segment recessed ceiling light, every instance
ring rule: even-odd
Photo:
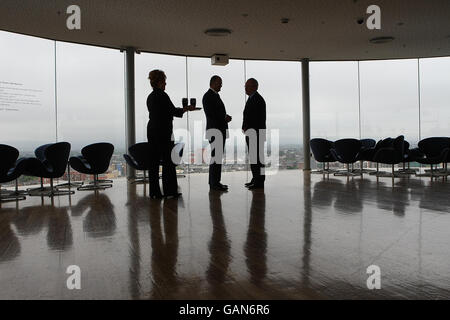
[[[231,30],[224,28],[212,28],[205,31],[205,33],[206,35],[216,37],[222,37],[230,35],[232,32]]]
[[[282,18],[281,21],[282,24],[286,24],[291,20],[288,18]]]
[[[388,36],[384,36],[386,37],[376,37],[369,40],[370,43],[375,44],[381,44],[390,42],[394,40],[394,37]]]

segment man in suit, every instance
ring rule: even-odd
[[[258,88],[258,83],[256,79],[250,77],[245,84],[245,89],[246,93],[249,97],[244,107],[242,129],[245,134],[246,132],[246,142],[249,151],[252,175],[252,181],[244,185],[251,190],[264,187],[265,177],[263,170],[264,166],[264,157],[263,159],[264,151],[265,134],[266,124],[266,103],[262,96],[257,92]]]
[[[202,101],[207,122],[206,127],[207,133],[207,137],[211,146],[211,161],[209,169],[209,185],[212,190],[227,191],[228,186],[221,184],[221,174],[222,158],[224,149],[225,141],[227,137],[228,123],[232,118],[226,112],[224,104],[219,95],[222,85],[222,80],[219,76],[215,75],[210,80],[210,88],[204,95]]]

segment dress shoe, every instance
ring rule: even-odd
[[[183,194],[181,193],[175,192],[177,193],[170,194],[166,194],[165,193],[164,198],[168,199],[177,198],[181,196]]]
[[[152,195],[151,193],[150,198],[153,199],[162,199],[163,197],[163,195],[161,194],[154,194]]]
[[[226,185],[219,183],[220,186],[224,188],[228,189],[228,185]]]
[[[210,185],[210,190],[224,191],[228,191],[229,190],[225,187],[221,185]]]
[[[262,189],[264,188],[264,184],[258,183],[254,183],[256,184],[252,184],[248,186],[248,189],[251,190],[258,189]]]
[[[245,183],[246,188],[247,187],[255,183],[254,182],[253,180],[247,183]]]

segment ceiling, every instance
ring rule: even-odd
[[[0,29],[57,40],[116,48],[131,46],[143,51],[194,56],[210,56],[217,53],[226,54],[233,58],[283,60],[298,60],[305,57],[314,60],[356,60],[429,57],[450,55],[450,0],[238,0],[98,0],[39,0],[0,0]],[[366,25],[357,23],[358,18],[367,18],[366,8],[373,3],[381,7],[381,30],[369,30]],[[67,7],[75,2],[81,9],[81,30],[70,30],[66,27]],[[228,37],[208,37],[204,32],[208,28],[227,28],[233,31]],[[381,36],[393,36],[395,41],[382,44],[371,44],[368,39]],[[289,23],[281,24],[281,18],[289,18]]]

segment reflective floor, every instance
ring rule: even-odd
[[[267,178],[265,190],[248,191],[242,186],[247,180],[246,172],[224,173],[222,182],[230,185],[229,193],[209,192],[205,173],[178,179],[183,198],[162,201],[150,200],[143,185],[131,186],[124,179],[115,181],[112,189],[98,192],[80,191],[72,196],[50,198],[30,197],[25,201],[2,204],[0,210],[0,299],[349,299],[400,298],[450,299],[450,182],[425,178],[397,179],[365,177],[351,178],[304,174],[300,171],[283,171]],[[72,264],[81,268],[81,290],[67,290],[67,268]],[[366,283],[368,278],[367,269],[369,265],[378,265],[381,271],[381,290],[368,290]]]

